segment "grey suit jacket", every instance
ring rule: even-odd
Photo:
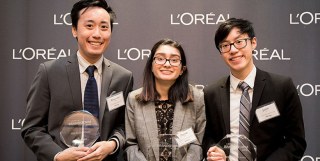
[[[60,140],[60,128],[65,116],[76,110],[82,110],[82,101],[79,66],[76,53],[69,57],[51,61],[40,64],[39,69],[31,86],[27,100],[27,108],[25,121],[22,130],[22,136],[26,144],[35,154],[38,160],[45,161],[53,161],[54,155],[68,147]],[[104,58],[102,68],[102,78],[100,102],[100,116],[99,120],[100,124],[100,140],[107,140],[115,136],[120,142],[120,149],[124,144],[125,140],[124,131],[124,106],[109,112],[106,102],[106,98],[113,91],[118,92],[123,91],[124,97],[126,99],[128,93],[132,90],[133,82],[132,73],[124,68]],[[113,158],[112,154],[108,159]]]
[[[147,157],[150,160],[154,160],[159,161],[159,147],[158,132],[155,108],[154,102],[149,102],[146,104],[142,104],[138,102],[135,98],[137,94],[141,93],[142,89],[141,88],[130,93],[127,100],[126,116],[125,120],[126,128],[126,138],[127,148],[125,149],[126,159],[130,161],[144,161]],[[190,144],[185,147],[180,148],[176,151],[173,150],[174,155],[176,154],[178,160],[196,161],[202,159],[202,150],[201,145],[204,133],[205,126],[206,122],[205,115],[205,109],[203,97],[203,92],[191,86],[189,87],[192,92],[194,97],[194,102],[190,102],[186,105],[182,105],[181,102],[177,102],[175,108],[174,113],[173,126],[172,133],[175,134],[180,131],[192,128],[197,138],[197,141]]]

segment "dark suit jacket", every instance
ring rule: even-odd
[[[252,109],[250,113],[250,139],[257,147],[258,161],[292,161],[299,160],[302,156],[306,148],[303,118],[300,100],[295,87],[291,79],[289,78],[265,72],[257,69],[253,93]],[[207,123],[203,146],[206,154],[208,148],[221,140],[225,135],[230,133],[230,77],[224,77],[216,83],[207,87],[204,89],[206,109]],[[256,109],[275,100],[275,102],[281,116],[259,123],[255,114]]]
[[[146,161],[149,156],[149,161],[159,161],[159,146],[158,131],[155,108],[154,102],[149,102],[145,104],[139,103],[136,99],[136,95],[141,93],[142,87],[130,93],[127,100],[126,109],[126,134],[127,148],[125,149],[126,159],[129,161]],[[178,161],[199,161],[202,157],[202,150],[201,145],[204,133],[206,120],[205,119],[205,109],[203,97],[203,92],[191,86],[189,86],[195,100],[186,104],[182,104],[178,100],[175,106],[172,130],[172,134],[175,134],[180,131],[192,128],[198,140],[192,143],[173,151],[173,156],[176,156]]]
[[[79,66],[76,53],[69,57],[51,61],[40,64],[39,69],[33,82],[30,89],[27,100],[27,108],[25,121],[22,130],[22,136],[26,144],[35,154],[38,160],[45,161],[53,161],[54,156],[60,151],[67,148],[61,140],[60,137],[60,128],[65,116],[76,110],[82,110],[82,101]],[[110,95],[113,91],[118,92],[123,91],[125,100],[128,94],[132,90],[133,82],[132,73],[124,68],[104,58],[102,68],[102,79],[100,101],[100,116],[99,120],[100,124],[100,140],[107,140],[115,136],[120,142],[120,148],[124,145],[125,141],[124,130],[124,122],[125,108],[124,106],[109,112],[106,102],[106,97]],[[109,160],[116,155],[111,155],[104,160]]]

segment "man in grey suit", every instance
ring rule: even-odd
[[[257,42],[251,22],[241,19],[231,18],[220,25],[215,36],[215,44],[220,53],[222,58],[230,69],[230,75],[223,78],[211,85],[207,86],[204,90],[206,110],[207,122],[203,144],[205,153],[208,161],[220,161],[226,159],[224,153],[221,149],[214,145],[222,139],[226,134],[241,134],[247,136],[257,147],[257,161],[297,161],[302,157],[306,147],[302,109],[299,97],[291,78],[270,73],[261,70],[255,67],[252,56],[253,50],[257,47]],[[239,159],[243,153],[239,150],[231,151],[236,152],[229,156],[230,161]],[[245,84],[241,82],[247,83],[246,88],[243,93],[238,84]],[[240,107],[247,107],[244,112]],[[237,145],[237,142],[231,145]]]
[[[126,100],[128,93],[132,90],[133,82],[132,73],[124,68],[104,58],[103,54],[109,44],[112,31],[112,24],[116,15],[104,0],[81,0],[74,5],[71,12],[72,26],[72,33],[78,43],[78,52],[69,57],[47,62],[40,64],[39,69],[31,86],[27,100],[27,109],[25,121],[22,130],[22,136],[26,144],[35,154],[40,161],[87,160],[115,160],[119,150],[122,148],[125,142],[124,129],[124,104],[116,108],[107,105],[107,99],[118,93]],[[65,117],[74,111],[83,110],[83,103],[86,84],[89,76],[86,72],[87,67],[95,65],[94,76],[95,77],[98,96],[97,101],[99,105],[98,109],[99,113],[98,117],[100,130],[100,137],[92,147],[67,147],[62,141],[60,137],[60,127]]]

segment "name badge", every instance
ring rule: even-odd
[[[108,97],[106,99],[109,111],[115,110],[116,109],[124,105],[125,105],[124,96],[123,98],[123,93],[122,91],[114,94],[112,94]]]
[[[255,112],[259,122],[260,123],[273,118],[279,116],[280,116],[280,114],[276,105],[274,101],[269,104],[263,106],[257,109]]]
[[[196,136],[195,135],[192,128],[189,128],[183,131],[178,132],[177,134],[176,141],[178,145],[178,147],[181,147],[193,142],[197,140]]]

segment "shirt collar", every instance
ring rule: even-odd
[[[247,83],[252,90],[254,87],[254,83],[256,75],[256,68],[255,65],[247,77],[243,80],[241,80],[235,77],[231,74],[231,71],[230,74],[230,87],[234,90],[236,90],[240,81],[243,81]]]
[[[102,67],[103,59],[105,57],[101,56],[101,57],[98,61],[93,64],[89,63],[88,61],[83,58],[79,52],[78,50],[77,52],[77,56],[79,64],[80,69],[79,69],[81,74],[83,74],[87,68],[87,67],[91,65],[95,65],[97,69],[99,75],[101,75],[102,71]]]

